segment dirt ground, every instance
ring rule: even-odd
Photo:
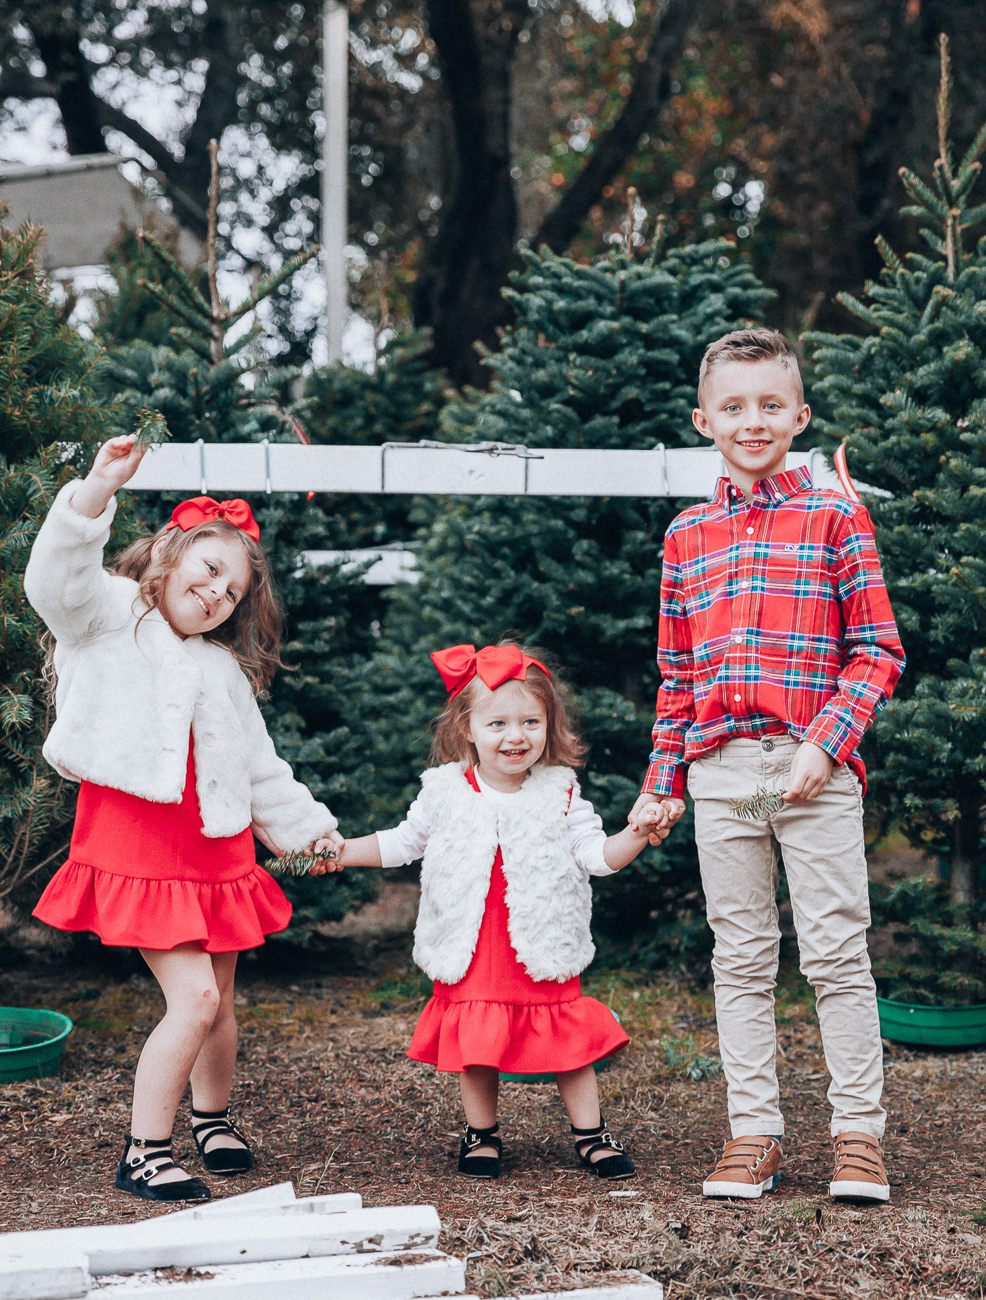
[[[442,1216],[444,1249],[466,1258],[468,1290],[488,1297],[618,1283],[642,1272],[666,1283],[668,1300],[710,1296],[765,1300],[874,1297],[952,1300],[986,1295],[984,1164],[986,1053],[887,1050],[888,1158],[893,1195],[889,1207],[839,1206],[829,1201],[827,1078],[808,992],[794,977],[778,997],[782,1089],[788,1124],[787,1161],[780,1191],[753,1203],[703,1201],[699,1188],[725,1137],[723,1078],[715,1072],[716,1042],[709,993],[616,976],[590,978],[585,989],[615,1008],[632,1036],[632,1046],[599,1077],[607,1122],[628,1144],[640,1178],[613,1188],[578,1168],[554,1087],[505,1084],[500,1122],[508,1156],[500,1181],[480,1184],[456,1176],[454,1160],[460,1121],[455,1081],[403,1056],[423,997],[418,976],[402,971],[385,979],[327,976],[282,983],[248,977],[238,996],[242,1054],[234,1103],[258,1158],[248,1177],[210,1181],[217,1196],[291,1178],[300,1195],[355,1189],[369,1205],[432,1203]],[[59,1076],[0,1086],[0,1230],[121,1222],[163,1211],[114,1191],[111,1179],[127,1123],[131,1076],[142,1041],[162,1009],[150,980],[25,969],[0,975],[0,1004],[58,1008],[76,1023]],[[190,1153],[185,1109],[176,1126],[178,1152]]]

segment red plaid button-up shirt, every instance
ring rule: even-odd
[[[865,508],[831,491],[814,488],[808,470],[798,468],[758,482],[750,504],[727,478],[720,478],[712,499],[684,510],[673,522],[666,535],[660,611],[658,662],[663,679],[658,693],[652,752],[643,792],[683,797],[687,764],[734,738],[786,733],[821,747],[839,764],[847,763],[865,784],[865,769],[856,748],[875,713],[886,705],[906,661],[878,560],[871,522]]]

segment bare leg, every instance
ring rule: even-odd
[[[166,1014],[149,1036],[142,1051],[135,1074],[131,1131],[135,1137],[162,1139],[171,1135],[177,1109],[202,1046],[211,1030],[220,1006],[220,998],[211,958],[198,943],[187,943],[167,951],[141,949],[141,954],[161,988],[166,1001]],[[168,1171],[151,1180],[151,1186],[189,1177],[183,1169]]]
[[[497,1107],[499,1088],[499,1071],[494,1067],[474,1066],[459,1075],[460,1092],[467,1122],[472,1127],[478,1129],[491,1128],[497,1121]],[[481,1146],[470,1152],[470,1156],[497,1156],[495,1147]]]
[[[589,1065],[573,1071],[555,1073],[556,1082],[562,1100],[573,1127],[580,1129],[593,1129],[601,1126],[601,1121],[597,1082],[594,1069]],[[606,1158],[609,1153],[604,1150],[596,1153],[591,1160]]]
[[[202,1044],[190,1074],[193,1108],[205,1112],[217,1112],[228,1106],[237,1049],[238,1036],[233,1001],[235,972],[238,953],[211,954],[211,961],[220,1001],[212,1026]],[[229,1134],[219,1134],[207,1139],[207,1149],[234,1148],[242,1145],[237,1138]]]

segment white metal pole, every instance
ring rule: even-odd
[[[325,327],[329,363],[339,362],[342,354],[342,335],[347,305],[347,276],[345,254],[348,220],[347,197],[348,165],[348,7],[337,0],[324,0],[323,21],[323,102],[325,121],[323,144],[322,203],[322,253],[326,284],[326,310]]]

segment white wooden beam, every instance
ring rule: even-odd
[[[90,1287],[90,1276],[87,1257],[84,1252],[64,1246],[51,1246],[43,1251],[31,1246],[2,1249],[0,1256],[0,1300],[74,1300],[88,1295]]]
[[[258,492],[332,492],[336,493],[578,496],[708,498],[724,468],[716,448],[659,449],[648,451],[543,449],[491,444],[465,445],[426,443],[375,446],[201,443],[166,443],[147,454],[128,487],[138,490],[171,490],[200,494]],[[821,450],[788,454],[787,467],[808,466],[817,486],[843,492],[839,480]]]
[[[181,1276],[171,1278],[158,1272],[139,1272],[127,1277],[102,1277],[88,1300],[150,1300],[161,1296],[174,1300],[320,1300],[414,1300],[418,1297],[460,1294],[464,1289],[464,1267],[461,1260],[438,1252],[417,1250],[394,1257],[379,1254],[308,1259],[295,1259],[240,1265],[219,1265],[197,1270],[183,1270]]]
[[[440,1224],[436,1210],[430,1205],[363,1209],[334,1214],[263,1212],[238,1216],[231,1220],[223,1216],[191,1220],[183,1214],[167,1215],[135,1224],[0,1235],[0,1262],[17,1257],[44,1259],[51,1250],[71,1251],[88,1257],[89,1272],[94,1276],[147,1269],[252,1263],[294,1258],[402,1251],[437,1246]]]

